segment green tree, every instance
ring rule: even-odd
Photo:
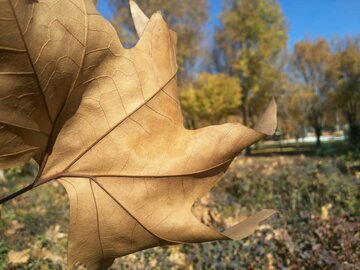
[[[224,9],[220,17],[221,24],[223,25],[216,30],[215,38],[217,42],[217,47],[215,50],[215,63],[219,70],[223,71],[232,76],[239,78],[240,85],[242,90],[242,101],[240,106],[245,126],[253,121],[254,116],[258,114],[269,100],[271,96],[275,95],[283,76],[282,71],[284,61],[284,49],[286,48],[287,36],[287,30],[285,20],[281,10],[276,0],[223,0]],[[246,151],[249,155],[250,150]]]
[[[324,124],[324,117],[325,109],[327,104],[330,85],[329,71],[330,69],[331,53],[329,45],[325,39],[318,39],[316,42],[302,41],[296,44],[292,61],[292,66],[296,75],[298,82],[304,84],[304,88],[309,90],[311,94],[310,102],[311,106],[309,111],[306,116],[308,119],[315,132],[317,140],[317,146],[321,145],[320,137],[321,137]]]
[[[348,39],[337,42],[336,48],[336,52],[333,58],[332,65],[332,72],[335,82],[334,92],[332,94],[332,101],[336,108],[340,110],[346,120],[349,127],[349,144],[356,144],[360,142],[360,126],[358,122],[358,115],[360,111],[360,38],[348,38]]]
[[[191,69],[202,54],[201,45],[202,37],[202,30],[206,22],[208,17],[207,0],[197,0],[196,3],[191,0],[184,0],[180,1],[172,0],[138,0],[136,1],[144,12],[149,16],[157,11],[161,11],[168,23],[178,34],[178,41],[177,58],[179,66],[179,75],[181,79],[188,76]],[[134,45],[137,39],[135,34],[135,30],[129,10],[129,0],[109,0],[113,5],[115,12],[113,22],[119,34],[121,40],[125,46],[130,47]]]
[[[229,77],[225,74],[217,74],[201,73],[196,80],[182,91],[181,96],[181,103],[184,110],[188,126],[195,128],[200,125],[217,124],[223,119],[239,107],[241,103],[241,90],[238,78]]]

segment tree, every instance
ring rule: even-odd
[[[338,41],[335,55],[332,62],[333,64],[332,68],[335,81],[335,86],[334,91],[332,94],[332,101],[336,107],[342,112],[349,126],[349,144],[356,144],[360,142],[360,128],[357,117],[360,110],[360,39],[353,38],[349,38],[342,41]]]
[[[270,97],[274,95],[282,76],[283,57],[283,52],[286,47],[287,35],[287,31],[284,18],[281,10],[278,4],[275,0],[224,0],[224,10],[220,16],[221,26],[216,31],[215,37],[217,42],[217,47],[215,51],[215,60],[218,70],[226,72],[230,76],[238,77],[242,91],[242,98],[240,108],[242,113],[243,121],[246,125],[253,121],[254,115],[258,113]]]
[[[137,0],[137,2],[144,12],[148,15],[160,10],[169,24],[177,33],[179,38],[177,48],[177,57],[179,68],[179,77],[183,78],[188,76],[196,61],[202,53],[201,49],[202,29],[208,17],[207,0],[197,0],[196,4],[191,0],[175,1],[177,0]],[[129,10],[129,0],[110,0],[114,7],[115,13],[113,22],[119,34],[120,38],[126,47],[130,47],[134,45],[137,39],[135,35],[135,30]]]
[[[292,61],[292,65],[297,76],[298,81],[303,84],[311,93],[310,103],[311,101],[311,107],[307,115],[309,121],[315,132],[317,140],[317,146],[321,146],[321,136],[324,123],[324,115],[328,92],[330,80],[328,76],[329,72],[329,65],[331,58],[331,53],[330,48],[326,40],[320,39],[313,43],[309,41],[302,41],[296,44]]]
[[[282,120],[280,124],[280,127],[283,132],[293,135],[296,138],[297,142],[299,138],[305,135],[305,130],[307,123],[307,115],[311,108],[312,92],[305,88],[303,84],[295,83],[287,81],[284,87],[284,91],[283,95],[279,99],[279,103],[281,104],[279,113]]]
[[[195,81],[182,91],[181,96],[181,102],[189,126],[195,129],[198,125],[211,124],[217,124],[224,118],[238,108],[241,103],[241,93],[240,84],[238,78],[229,77],[225,74],[217,74],[201,73]]]

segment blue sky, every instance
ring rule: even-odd
[[[289,27],[289,47],[291,48],[296,42],[305,38],[315,38],[320,36],[329,39],[336,35],[342,37],[352,35],[360,35],[360,0],[280,0],[279,2],[287,19]]]
[[[360,0],[278,0],[286,17],[289,29],[289,49],[291,49],[295,43],[305,38],[314,39],[318,37],[324,37],[330,40],[333,36],[338,36],[342,37],[352,35],[360,35]],[[217,16],[221,10],[221,0],[209,0],[211,9],[210,13],[209,30],[213,29],[218,22]],[[112,13],[108,4],[108,0],[99,0],[98,10],[106,17],[110,19]]]

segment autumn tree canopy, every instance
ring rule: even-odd
[[[190,121],[189,126],[194,127],[208,123],[209,124],[214,124],[219,123],[219,121],[239,107],[241,103],[241,87],[238,78],[230,77],[223,73],[217,74],[201,73],[195,81],[182,91],[181,96],[182,106],[185,111],[188,121]]]
[[[352,144],[356,144],[360,142],[360,125],[358,125],[360,108],[360,38],[346,38],[348,39],[338,41],[336,45],[336,51],[333,57],[332,66],[332,72],[335,84],[334,87],[334,92],[331,93],[331,101],[337,109],[341,111],[349,126],[349,142]]]
[[[282,76],[283,52],[286,47],[287,35],[287,30],[284,17],[278,3],[274,0],[224,0],[223,5],[224,9],[220,17],[221,25],[216,31],[215,38],[217,43],[217,47],[215,55],[215,62],[219,70],[238,78],[242,92],[241,105],[241,109],[244,123],[249,123],[268,97],[274,94],[277,89],[279,80]]]
[[[311,94],[310,105],[311,103],[311,108],[305,117],[307,117],[316,134],[318,147],[321,143],[320,138],[322,133],[324,122],[325,105],[327,101],[327,97],[329,88],[329,76],[328,78],[331,55],[330,47],[327,41],[323,39],[319,39],[313,43],[313,42],[305,40],[296,44],[293,56],[292,63],[293,68],[299,82],[303,84],[305,88],[309,90]]]

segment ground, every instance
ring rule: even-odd
[[[266,224],[261,226],[254,235],[243,241],[225,241],[152,249],[117,259],[112,269],[307,269],[360,269],[360,185],[359,174],[360,160],[357,153],[334,157],[277,156],[237,158],[220,184],[213,189],[210,194],[198,201],[194,206],[193,213],[208,225],[223,228],[230,226],[242,219],[246,215],[264,208],[276,209],[279,213]],[[60,184],[54,182],[32,191],[0,207],[1,214],[0,229],[0,269],[65,269],[67,240],[68,204],[66,193]],[[0,194],[8,194],[20,188],[31,180],[35,172],[31,164],[22,168],[6,171],[0,183]]]

